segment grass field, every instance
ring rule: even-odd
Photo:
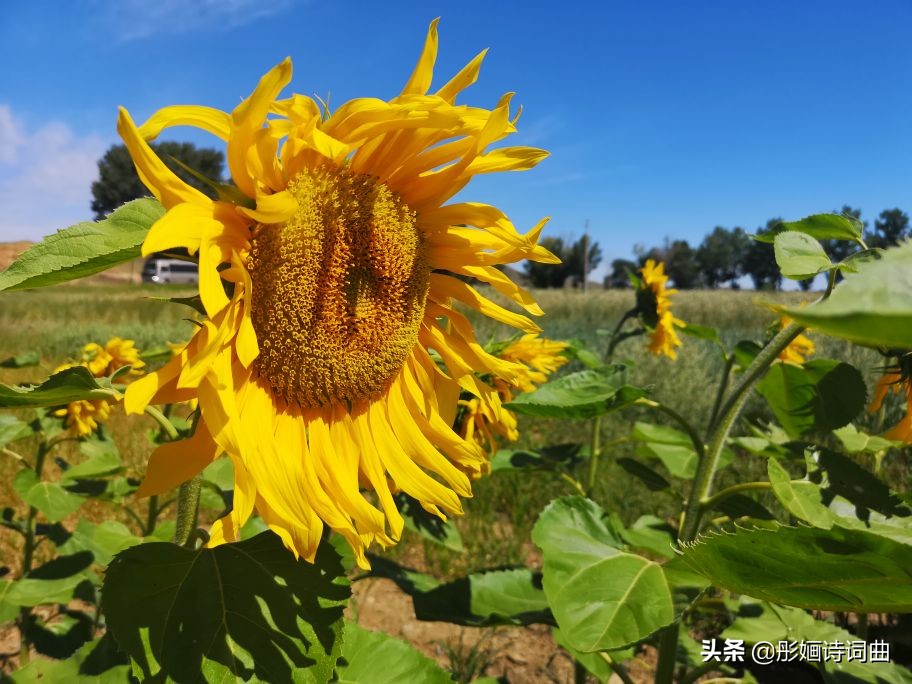
[[[0,359],[36,349],[42,358],[40,368],[0,369],[0,380],[7,383],[39,380],[88,341],[102,342],[115,335],[135,340],[140,349],[160,348],[166,343],[186,340],[192,332],[193,309],[162,301],[158,298],[188,296],[190,290],[166,286],[71,286],[3,294],[0,312]],[[566,485],[539,475],[523,476],[504,474],[478,482],[475,498],[466,504],[468,515],[459,522],[470,549],[461,559],[432,554],[443,572],[521,561],[528,548],[528,532],[542,506],[553,496],[565,492]],[[714,386],[723,367],[717,350],[708,342],[686,337],[677,361],[653,357],[646,351],[644,338],[633,338],[618,348],[616,359],[633,361],[632,382],[652,385],[655,398],[680,407],[680,412],[698,425],[705,423],[714,398]],[[727,343],[759,337],[776,316],[757,302],[796,303],[809,297],[799,293],[762,293],[722,290],[685,292],[677,297],[675,312],[685,321],[718,327]],[[598,351],[606,340],[597,331],[610,327],[634,300],[630,291],[596,291],[588,293],[552,290],[536,293],[546,314],[540,321],[546,336],[556,339],[576,339]],[[608,457],[595,495],[607,508],[618,511],[628,521],[663,504],[642,487],[631,486],[622,472],[612,466]],[[520,447],[536,447],[565,442],[587,442],[588,424],[522,418]],[[111,423],[111,432],[128,461],[141,476],[148,449],[147,442],[137,434],[140,418],[127,418],[117,413]],[[874,377],[878,361],[876,354],[824,339],[817,339],[818,353],[851,361]],[[605,421],[603,439],[609,441],[626,433],[638,413],[633,411],[611,416]],[[487,319],[475,318],[479,340],[508,335],[510,331]],[[0,461],[0,501],[14,501],[9,485],[15,464]]]

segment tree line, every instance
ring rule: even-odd
[[[668,238],[661,247],[635,247],[633,259],[615,258],[603,283],[606,288],[629,287],[629,274],[638,271],[648,259],[665,262],[665,270],[674,286],[680,289],[729,287],[736,290],[742,278],[749,277],[756,289],[779,289],[782,281],[771,244],[754,240],[745,229],[717,226],[695,247],[686,240]],[[603,262],[602,248],[586,234],[574,241],[559,237],[545,237],[540,243],[563,260],[557,265],[529,262],[525,263],[525,274],[533,288],[556,288],[581,285],[585,268],[587,276]],[[92,184],[92,209],[98,220],[126,202],[149,194],[137,175],[130,157],[124,145],[113,145],[99,161],[99,179]],[[222,182],[225,155],[219,150],[195,147],[192,143],[162,142],[152,146],[163,161],[182,179],[207,194],[213,195],[211,181]],[[860,209],[845,205],[837,212],[859,220],[864,228],[864,239],[869,247],[888,247],[911,235],[908,215],[899,208],[883,210],[870,228]],[[860,248],[857,244],[832,240],[823,244],[833,261],[842,260]],[[783,219],[775,217],[754,232],[760,233],[771,230]],[[809,289],[813,281],[798,281],[802,288]]]
[[[742,278],[748,277],[757,290],[772,290],[781,288],[782,278],[777,267],[772,244],[755,240],[743,227],[728,228],[717,225],[696,247],[682,239],[666,239],[665,245],[647,248],[640,245],[634,247],[634,259],[614,259],[603,283],[606,288],[621,288],[630,286],[629,274],[638,271],[648,259],[665,262],[665,271],[675,287],[682,289],[727,287],[738,290]],[[564,261],[560,266],[527,263],[526,274],[532,286],[543,288],[577,285],[582,281],[583,255],[587,246],[590,254],[588,275],[602,261],[602,250],[585,236],[571,243],[560,238],[546,238],[541,242]],[[835,211],[858,220],[864,226],[864,238],[868,247],[884,248],[898,244],[900,240],[911,236],[909,216],[899,208],[881,211],[871,228],[859,209],[846,205]],[[860,249],[858,245],[845,241],[829,240],[823,244],[831,259],[838,262]],[[757,234],[773,230],[783,219],[774,217],[753,232]],[[797,283],[805,290],[812,286],[811,279]]]

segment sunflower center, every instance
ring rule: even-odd
[[[326,168],[302,171],[287,186],[299,205],[296,213],[287,223],[261,226],[254,237],[247,265],[252,281],[251,316],[260,351],[255,363],[257,373],[286,401],[309,409],[366,399],[384,390],[403,364],[417,340],[419,326],[424,314],[430,272],[423,239],[414,214],[400,197],[370,176],[349,173],[343,169]]]

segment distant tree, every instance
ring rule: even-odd
[[[127,201],[151,195],[141,182],[125,145],[112,145],[98,162],[99,179],[93,182],[91,188],[92,198],[91,207],[96,219],[101,219]],[[220,182],[222,178],[225,160],[222,152],[216,149],[198,148],[190,143],[164,142],[150,145],[170,169],[184,181],[208,195],[214,196],[206,184],[188,173],[171,159],[176,158],[205,177]]]
[[[642,245],[635,245],[634,250],[635,255],[640,268],[650,259],[656,262],[665,262],[667,258],[669,246],[667,238],[665,247],[652,247],[647,249]]]
[[[874,225],[874,234],[867,242],[870,247],[884,248],[897,245],[902,238],[909,236],[909,216],[898,208],[882,211]]]
[[[611,272],[605,277],[604,284],[604,288],[625,288],[630,286],[629,274],[637,272],[639,268],[635,262],[624,259],[616,259],[611,262]]]
[[[737,279],[744,273],[743,264],[752,241],[745,231],[739,227],[731,230],[718,226],[706,236],[697,251],[696,256],[704,283],[711,288],[715,288],[729,281],[732,287],[736,286]]]
[[[666,267],[665,271],[676,287],[680,289],[691,289],[699,285],[700,279],[700,266],[697,260],[695,251],[686,240],[674,240],[667,251],[665,263]]]
[[[822,243],[825,250],[833,262],[840,262],[858,250],[859,246],[855,243],[845,240],[824,240]],[[869,223],[861,219],[862,210],[844,204],[840,210],[834,210],[834,213],[841,214],[855,219],[861,221],[863,232],[867,230]]]
[[[587,237],[585,236],[568,246],[562,238],[544,238],[539,242],[562,260],[560,264],[542,264],[530,261],[525,263],[525,271],[533,287],[540,288],[562,288],[572,277],[574,284],[582,283],[584,261],[583,256]],[[589,254],[588,271],[587,275],[601,263],[602,255],[600,246],[589,238],[588,250]]]
[[[563,286],[566,271],[565,266],[567,253],[563,238],[545,237],[540,240],[540,244],[563,261],[559,264],[545,264],[529,261],[525,262],[525,272],[533,288],[554,288]]]
[[[565,273],[565,279],[572,276],[575,284],[581,284],[584,277],[588,276],[602,261],[602,252],[600,246],[587,235],[585,235],[571,245],[564,259]],[[588,250],[588,270],[583,274],[585,260],[584,255]]]
[[[750,276],[755,288],[759,290],[774,290],[779,289],[782,279],[776,260],[772,244],[753,240],[745,256],[743,268],[745,274]],[[758,229],[758,233],[767,232],[772,230],[783,220],[780,218],[768,220],[765,228]]]

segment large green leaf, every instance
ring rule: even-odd
[[[646,390],[627,385],[624,381],[625,367],[618,365],[594,369],[588,369],[560,377],[541,386],[534,392],[519,395],[504,406],[518,413],[543,417],[584,419],[601,415],[628,405],[646,395]]]
[[[846,451],[851,454],[864,453],[876,454],[889,448],[901,446],[902,442],[895,440],[889,440],[882,437],[868,434],[858,430],[853,424],[849,424],[834,431],[835,436],[839,439]]]
[[[779,603],[806,608],[863,612],[912,612],[912,547],[866,531],[845,529],[835,526],[830,531],[816,528],[775,526],[769,529],[739,529],[735,532],[709,535],[683,547],[683,559],[694,569],[709,578],[715,585],[737,593]]]
[[[408,682],[435,684],[452,684],[451,676],[434,662],[407,644],[381,632],[368,631],[351,622],[345,624],[344,640],[341,657],[336,668],[338,684],[397,684]]]
[[[887,516],[912,517],[912,509],[878,477],[851,459],[839,453],[825,449],[815,449],[809,457],[809,477],[820,484],[824,503],[828,504],[836,497],[842,497],[855,505],[855,514],[863,520],[869,520],[871,510]]]
[[[93,523],[83,519],[78,522],[75,530],[67,541],[58,548],[63,553],[76,553],[80,551],[88,551],[92,553],[95,563],[102,565],[108,565],[116,554],[130,547],[142,543],[142,538],[135,535],[122,523],[114,520],[107,520],[100,523]]]
[[[798,221],[778,223],[772,230],[756,235],[755,239],[765,242],[773,242],[776,236],[786,231],[794,231],[802,233],[818,240],[835,239],[849,240],[856,242],[862,237],[863,225],[854,217],[838,214],[818,214],[806,217]]]
[[[912,299],[909,295],[912,290],[912,242],[907,242],[898,247],[885,250],[882,259],[865,264],[856,275],[847,275],[845,280],[837,286],[829,298],[812,306],[786,310],[787,314],[796,321],[827,334],[868,345],[907,349],[912,348]]]
[[[609,528],[598,505],[582,497],[565,497],[552,502],[541,515],[533,531],[533,540],[543,551],[543,587],[555,618],[566,640],[577,650],[587,652],[619,648],[640,640],[675,620],[671,591],[661,566],[646,558],[619,550],[623,544],[616,531]]]
[[[124,466],[118,453],[112,442],[100,442],[94,439],[80,446],[93,445],[88,450],[92,455],[80,463],[65,470],[61,478],[61,483],[71,483],[81,479],[86,479],[106,477],[123,472]]]
[[[28,577],[13,581],[6,581],[0,580],[0,604],[4,603],[12,605],[30,607],[44,604],[65,603],[72,599],[76,587],[84,581],[84,577],[77,575],[54,579],[36,579]]]
[[[750,644],[761,642],[777,644],[781,641],[793,642],[796,655],[800,657],[798,643],[811,641],[822,642],[835,647],[859,641],[857,636],[831,623],[816,619],[803,610],[742,597],[736,618],[732,624],[721,633],[721,638],[740,640]],[[912,674],[906,669],[892,663],[871,663],[858,660],[851,660],[844,656],[838,663],[833,656],[824,659],[821,666],[824,683],[847,684],[851,682],[868,682],[872,684],[912,684]]]
[[[278,535],[268,532],[245,541],[195,551],[167,543],[144,544],[122,551],[109,566],[102,592],[107,625],[121,649],[129,655],[145,679],[157,673],[179,681],[223,681],[227,678],[256,678],[271,682],[326,682],[330,677],[341,647],[342,613],[350,592],[338,554],[327,543],[320,547],[314,564],[294,557],[283,545]]]
[[[845,425],[863,410],[866,399],[866,387],[860,372],[851,365],[828,359],[814,359],[801,366],[788,363],[775,363],[757,385],[758,391],[764,396],[780,423],[789,435],[796,438],[811,432],[825,433]]]
[[[65,490],[59,483],[40,481],[34,471],[28,469],[20,470],[14,478],[13,487],[20,495],[24,502],[40,511],[50,522],[58,522],[78,509],[86,500]]]
[[[109,387],[98,383],[98,379],[92,376],[88,369],[80,365],[55,373],[39,385],[15,386],[0,384],[0,408],[35,408],[61,405],[80,400],[99,399],[112,399],[117,396],[117,392]]]
[[[812,277],[831,268],[832,264],[821,244],[815,239],[803,233],[792,231],[786,231],[775,236],[775,258],[783,276],[791,279],[802,280]]]
[[[156,200],[145,198],[127,203],[99,222],[83,222],[57,232],[32,246],[16,259],[0,276],[0,290],[18,290],[49,286],[101,272],[114,266],[140,257],[142,244],[150,227],[164,214],[164,209]]]

